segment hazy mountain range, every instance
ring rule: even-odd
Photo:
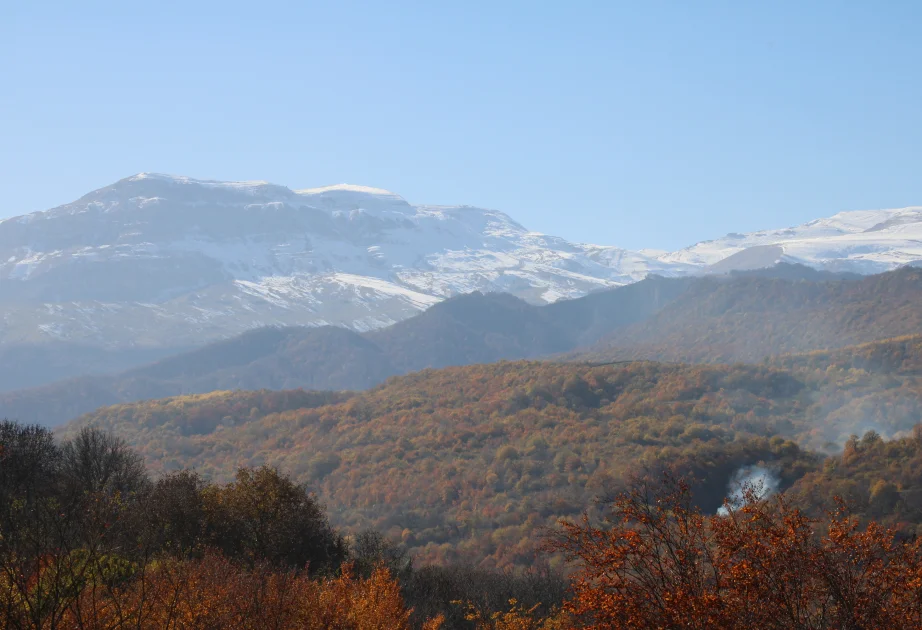
[[[447,297],[474,291],[510,293],[538,305],[640,280],[650,273],[666,276],[769,266],[780,260],[839,271],[879,272],[922,259],[922,208],[843,213],[788,229],[730,235],[671,253],[632,252],[612,246],[572,243],[557,237],[532,232],[501,212],[465,206],[412,205],[392,192],[360,186],[342,185],[296,191],[263,182],[217,182],[141,173],[92,192],[70,204],[0,221],[0,344],[55,340],[119,347],[186,347],[264,325],[340,325],[360,332],[388,325],[418,312]]]
[[[578,518],[600,494],[618,489],[640,471],[663,467],[690,480],[698,507],[712,514],[747,472],[762,470],[772,491],[782,490],[791,502],[818,516],[843,499],[856,519],[876,518],[912,537],[922,528],[922,441],[917,427],[922,409],[922,336],[916,335],[823,352],[782,356],[761,364],[718,365],[648,362],[600,365],[543,361],[502,362],[422,371],[392,379],[366,392],[224,391],[121,404],[99,409],[60,429],[59,436],[71,436],[88,424],[120,435],[143,454],[148,467],[159,473],[190,467],[211,479],[230,480],[239,466],[275,465],[318,493],[338,525],[357,531],[370,526],[403,541],[420,562],[482,561],[494,566],[532,566],[535,548],[560,517]],[[877,291],[851,283],[842,292],[870,296]],[[882,484],[892,484],[886,502],[881,499]]]
[[[0,394],[0,416],[56,425],[105,405],[215,390],[268,389],[362,390],[380,384],[390,377],[424,369],[533,358],[596,363],[643,360],[719,363],[754,362],[783,353],[834,348],[882,339],[922,333],[922,269],[908,268],[866,277],[815,271],[807,267],[782,264],[769,269],[714,277],[665,278],[653,276],[637,283],[547,305],[532,305],[510,294],[477,292],[450,298],[413,317],[385,328],[363,333],[332,326],[262,328],[115,374],[77,377],[37,387]]]
[[[338,326],[361,334],[384,328],[417,314],[445,299],[477,291],[506,293],[536,307],[634,283],[647,276],[682,277],[772,266],[779,261],[805,264],[814,269],[865,273],[885,271],[922,260],[922,208],[843,213],[789,229],[730,235],[675,252],[629,251],[612,246],[580,244],[532,232],[501,212],[472,207],[412,205],[394,193],[350,184],[298,191],[262,182],[218,182],[155,174],[139,174],[92,192],[71,204],[0,221],[0,393],[76,376],[118,372],[264,326]],[[542,343],[527,352],[472,353],[484,360],[504,356],[534,356],[571,350],[591,339],[554,346],[542,333]],[[398,365],[382,364],[368,382],[418,363],[398,361]],[[328,386],[338,386],[334,371],[325,377]],[[331,339],[346,333],[324,331]],[[351,374],[341,384],[355,386]]]
[[[144,173],[92,192],[70,205],[0,221],[0,304],[4,305],[0,343],[53,339],[125,346],[193,345],[264,325],[338,325],[361,331],[382,327],[408,317],[450,296],[475,291],[504,291],[536,303],[545,303],[639,280],[649,272],[672,275],[686,266],[615,248],[573,243],[529,231],[501,212],[468,207],[413,206],[395,194],[383,190],[346,185],[296,191],[265,183],[210,182]]]
[[[677,297],[694,280],[654,278],[580,298],[538,307],[509,294],[477,292],[450,298],[413,317],[382,329],[362,333],[339,327],[267,327],[254,330],[113,375],[86,375],[32,388],[0,393],[0,416],[56,425],[103,405],[189,393],[231,389],[282,389],[300,387],[325,390],[363,389],[379,384],[389,377],[423,369],[553,355],[591,343],[620,326],[644,320]]]

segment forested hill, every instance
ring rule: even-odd
[[[880,373],[892,373],[904,375],[922,375],[922,335],[917,334],[882,340],[834,350],[822,350],[777,356],[770,359],[769,364],[778,367],[792,369],[800,368],[813,369],[859,370]]]
[[[836,348],[888,338],[922,333],[922,269],[907,267],[892,272],[849,281],[808,282],[749,276],[730,279],[703,278],[653,316],[641,322],[615,330],[593,346],[569,356],[592,361],[647,359],[688,362],[758,362],[770,355]]]
[[[352,528],[372,526],[402,540],[424,560],[480,558],[493,565],[529,564],[539,528],[582,511],[599,492],[619,485],[631,472],[668,465],[698,478],[697,499],[708,510],[716,510],[733,476],[748,466],[761,465],[773,470],[783,488],[824,467],[816,449],[840,450],[852,434],[872,431],[889,438],[909,434],[922,415],[922,378],[906,374],[880,374],[851,367],[805,366],[786,370],[768,366],[672,365],[647,362],[604,366],[539,362],[505,362],[428,371],[396,378],[366,393],[328,394],[293,391],[219,392],[103,408],[65,427],[64,434],[91,423],[127,439],[156,471],[193,467],[214,479],[227,479],[237,466],[271,463],[317,490],[337,523]],[[857,496],[870,496],[872,485],[887,475],[885,470],[867,475],[851,486]]]

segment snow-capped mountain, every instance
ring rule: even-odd
[[[818,268],[871,273],[922,260],[922,207],[862,212],[846,212],[787,229],[734,234],[669,253],[652,250],[634,252],[610,246],[580,244],[530,231],[501,212],[473,207],[412,205],[394,193],[379,189],[347,185],[297,190],[262,182],[220,182],[144,173],[122,180],[56,209],[0,220],[0,345],[54,340],[118,348],[188,347],[264,325],[335,324],[361,331],[381,327],[406,318],[447,297],[476,290],[509,292],[535,303],[546,303],[636,281],[651,273],[672,276],[768,266],[780,261],[803,263]]]
[[[785,229],[760,231],[747,234],[730,234],[718,239],[702,242],[685,249],[657,257],[661,262],[691,265],[710,271],[765,267],[780,262],[798,263],[821,269],[862,273],[879,273],[905,265],[922,263],[922,206],[897,209],[842,212],[828,218],[814,220],[799,226]]]
[[[689,271],[692,266],[614,247],[575,244],[559,238],[531,232],[501,212],[463,206],[415,206],[386,190],[346,185],[297,190],[261,182],[219,182],[144,173],[120,181],[60,207],[0,221],[0,344],[55,339],[115,346],[187,346],[269,324],[335,324],[366,331],[406,318],[446,297],[476,290],[509,292],[536,303],[549,302],[639,280],[649,272],[670,275]]]

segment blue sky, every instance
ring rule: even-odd
[[[577,240],[625,246],[672,249],[730,232],[790,225],[843,210],[922,205],[922,2],[703,2],[304,2],[37,2],[0,2],[0,217],[49,208],[136,172],[155,171],[217,179],[263,179],[297,188],[345,182],[388,188],[417,203],[465,203],[501,209],[533,229]]]

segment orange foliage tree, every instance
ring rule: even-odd
[[[328,629],[361,630],[410,629],[410,612],[405,605],[398,583],[385,568],[375,570],[367,579],[355,576],[349,565],[344,565],[341,575],[322,579],[310,578],[305,571],[281,571],[266,565],[249,568],[215,553],[209,553],[197,560],[163,560],[141,570],[119,585],[97,581],[86,581],[62,611],[40,618],[31,615],[15,616],[15,606],[6,606],[4,628],[44,628],[98,630],[118,628],[161,629],[167,628],[188,629],[232,628],[242,630],[324,630]],[[427,621],[423,628],[438,629],[440,620]]]
[[[811,519],[788,504],[782,496],[760,501],[759,488],[747,488],[739,504],[727,504],[721,514],[704,515],[694,506],[687,483],[667,476],[662,482],[641,481],[612,500],[606,523],[597,526],[584,517],[581,522],[565,523],[549,542],[550,549],[563,552],[579,566],[572,583],[572,596],[565,606],[583,628],[708,628],[823,629],[922,628],[922,546],[919,541],[897,541],[893,532],[874,524],[861,528],[840,509],[824,524]]]

